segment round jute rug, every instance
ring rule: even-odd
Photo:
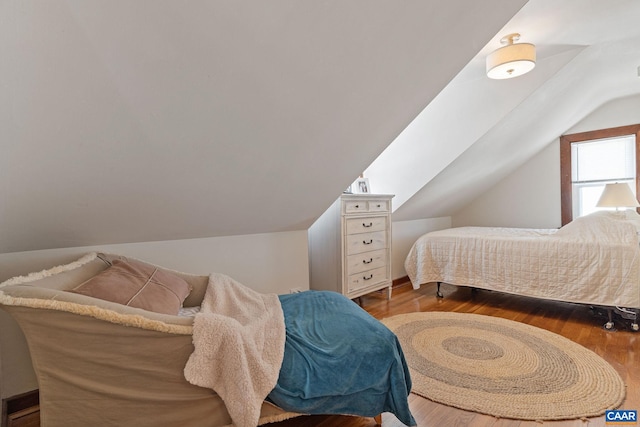
[[[408,363],[413,383],[412,392],[436,402],[462,409],[504,418],[527,420],[552,420],[586,418],[602,415],[606,410],[618,407],[625,398],[625,385],[618,373],[603,359],[591,351],[561,336],[539,328],[506,319],[474,314],[443,312],[418,312],[390,317],[381,321],[398,336]]]

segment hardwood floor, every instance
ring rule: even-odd
[[[442,311],[465,312],[495,316],[530,324],[562,335],[590,349],[608,361],[619,373],[627,385],[627,397],[621,408],[640,410],[640,333],[630,331],[627,324],[616,322],[617,331],[605,331],[603,325],[606,321],[604,314],[594,312],[587,306],[534,299],[488,291],[473,292],[468,288],[460,288],[446,284],[442,285],[443,299],[435,298],[435,284],[423,285],[419,290],[413,290],[410,283],[394,287],[392,301],[386,301],[386,294],[376,293],[361,298],[361,306],[375,317],[380,319],[398,314],[419,311]],[[536,422],[501,419],[448,407],[411,394],[409,400],[411,409],[419,427],[538,427],[542,425],[552,427],[592,427],[605,425],[604,416],[586,421],[578,420],[547,422]],[[278,423],[268,424],[273,427],[372,427],[376,425],[372,418],[337,416],[304,416]],[[383,427],[399,427],[403,426],[393,415],[385,413],[383,419]]]

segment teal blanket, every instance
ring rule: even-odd
[[[410,374],[400,345],[395,334],[349,299],[335,292],[310,291],[301,293],[279,296],[285,317],[286,335],[284,358],[277,385],[268,397],[271,402],[288,411],[310,414],[347,414],[365,416],[375,416],[383,412],[391,412],[405,425],[414,426],[416,423],[409,409],[407,398],[411,388]]]

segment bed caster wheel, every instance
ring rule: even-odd
[[[637,323],[632,323],[631,326],[632,331],[637,332],[640,330],[639,324]]]
[[[611,321],[604,323],[604,329],[607,330],[613,330],[614,328],[614,323]]]

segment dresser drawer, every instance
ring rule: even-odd
[[[372,201],[368,201],[368,212],[389,212],[390,210],[390,200],[370,200]]]
[[[378,231],[385,230],[387,225],[387,220],[386,216],[376,217],[350,218],[346,220],[346,235]]]
[[[346,235],[346,251],[347,255],[359,254],[359,253],[372,251],[387,248],[386,235],[386,231],[378,231],[376,232],[365,233],[350,235]]]
[[[363,213],[382,213],[390,211],[390,200],[349,200],[344,202],[343,210],[345,214]]]
[[[352,292],[366,287],[373,286],[377,284],[388,280],[386,267],[382,267],[380,268],[374,269],[354,274],[348,276],[348,280],[347,287],[348,292]]]
[[[344,212],[350,214],[362,212],[368,212],[368,202],[364,200],[353,201],[349,200],[351,201],[345,201],[344,204]]]
[[[368,270],[386,266],[387,264],[386,249],[382,249],[376,251],[366,252],[359,254],[351,255],[347,257],[346,274],[350,275]]]

